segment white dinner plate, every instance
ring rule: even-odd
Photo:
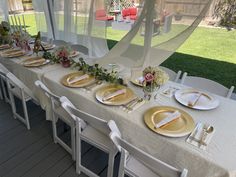
[[[202,110],[209,110],[217,108],[219,105],[219,100],[214,97],[214,96],[210,94],[196,89],[190,88],[186,89],[181,89],[175,92],[175,99],[180,103],[183,105],[193,109]],[[191,99],[197,95],[195,94],[201,94],[201,95],[197,101],[193,106],[191,105],[190,104]]]

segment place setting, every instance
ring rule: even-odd
[[[0,50],[4,50],[9,49],[12,47],[8,44],[1,44],[0,46]]]
[[[219,100],[216,98],[211,94],[204,91],[201,91],[197,89],[189,88],[185,88],[187,89],[181,89],[177,91],[176,91],[174,95],[177,102],[189,108],[199,110],[211,110],[217,108],[219,105]]]
[[[66,75],[61,79],[61,82],[64,86],[72,88],[80,88],[84,87],[91,86],[91,85],[96,83],[99,84],[97,81],[94,76],[87,74],[86,74],[82,71],[76,71],[78,72],[74,72]]]
[[[195,124],[193,118],[186,112],[180,109],[174,107],[166,106],[156,106],[147,110],[144,114],[144,121],[148,128],[155,132],[164,136],[171,137],[182,137],[187,135],[191,133],[194,129]]]
[[[48,60],[42,57],[38,56],[32,56],[28,57],[21,62],[22,65],[26,67],[38,67],[46,65],[50,63],[50,60]]]
[[[1,56],[7,58],[19,57],[24,55],[27,53],[23,50],[14,48],[14,49],[5,50],[5,51],[1,53]]]

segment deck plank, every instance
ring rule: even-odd
[[[45,136],[34,144],[26,148],[22,151],[6,161],[6,162],[1,165],[0,166],[0,176],[2,176],[6,174],[15,169],[18,165],[22,163],[22,161],[25,161],[32,156],[37,153],[43,148],[52,142],[52,138],[49,136]]]
[[[75,163],[72,159],[70,154],[59,145],[53,142],[51,126],[51,122],[45,120],[45,112],[37,105],[30,103],[28,105],[28,110],[30,119],[31,127],[30,131],[27,130],[24,124],[13,118],[10,105],[5,103],[0,99],[0,172],[0,177],[50,177],[88,177],[84,174],[77,175],[75,171]],[[107,161],[107,155],[104,153],[85,142],[82,142],[82,163],[97,174],[104,173],[106,171]],[[70,130],[64,131],[62,126],[61,137],[70,145]]]

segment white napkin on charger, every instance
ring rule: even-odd
[[[104,96],[102,100],[105,101],[109,100],[110,99],[119,95],[124,94],[126,93],[126,89],[122,89],[118,90],[105,96]]]
[[[27,61],[23,64],[34,64],[43,62],[47,61],[43,58],[39,58],[41,59],[36,59],[31,61]]]
[[[213,131],[213,132],[207,134],[206,132],[205,135],[204,134],[203,128],[207,126],[208,125],[198,122],[194,130],[187,139],[186,142],[203,150],[206,150],[207,146],[210,142],[215,132],[215,128]],[[201,141],[203,136],[206,136],[204,138],[203,143],[201,143]]]
[[[144,77],[142,76],[138,78],[137,77],[137,82],[140,84],[142,84],[144,80]]]
[[[170,114],[162,120],[155,125],[156,128],[158,128],[167,124],[170,122],[175,120],[181,116],[181,114],[177,109],[176,111]]]
[[[202,95],[202,93],[197,93],[193,95],[188,102],[188,106],[192,107],[196,105],[196,104]]]
[[[90,78],[89,77],[89,75],[87,74],[83,74],[85,75],[75,77],[72,79],[70,81],[69,77],[67,81],[69,83],[67,84],[72,84],[79,81],[86,79]]]

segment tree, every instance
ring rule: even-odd
[[[216,3],[214,10],[214,17],[215,17],[220,19],[220,25],[224,26],[228,29],[234,28],[235,30],[236,28],[236,0],[218,0]]]

